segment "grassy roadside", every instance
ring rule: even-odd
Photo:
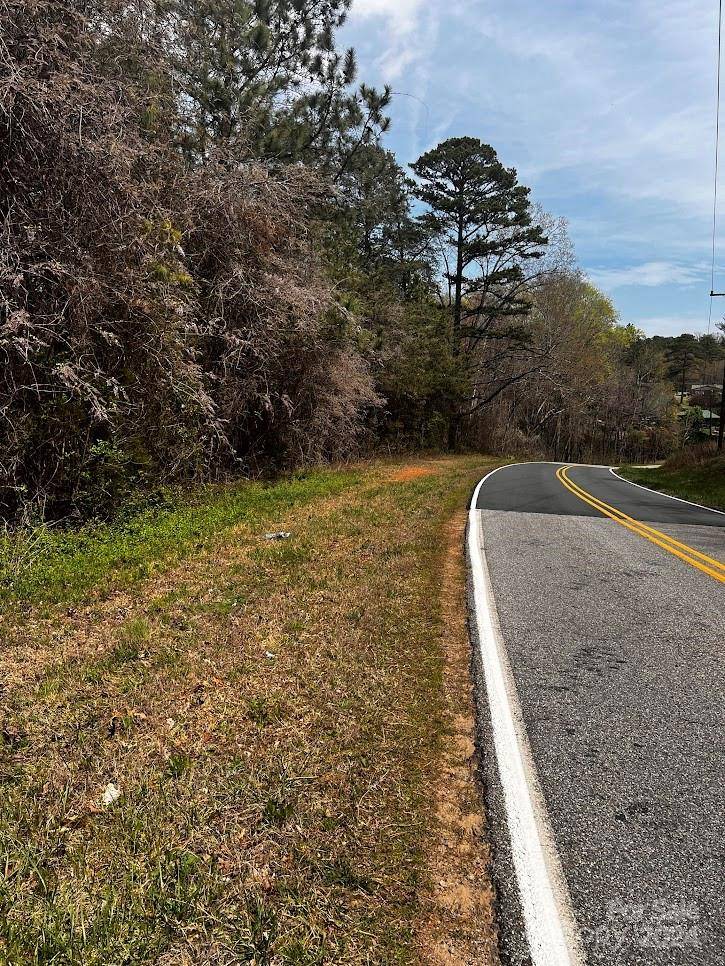
[[[67,554],[56,545],[29,558],[15,581],[7,579],[0,628],[3,637],[0,796],[0,959],[10,964],[207,963],[485,963],[493,960],[491,899],[471,762],[471,728],[464,627],[460,511],[485,465],[479,458],[459,458],[318,473],[274,488],[215,490],[191,508],[151,514],[129,543],[123,532],[97,532]],[[289,541],[264,541],[265,529],[291,530]],[[69,568],[53,580],[54,560]]]
[[[219,534],[236,525],[244,525],[251,529],[295,506],[340,493],[360,480],[360,473],[352,470],[320,470],[298,475],[274,485],[244,482],[233,485],[199,487],[165,506],[147,510],[109,525],[91,525],[63,531],[44,526],[29,534],[7,535],[0,542],[0,601],[25,600],[34,603],[69,603],[78,601],[88,594],[135,584],[151,576],[158,567],[213,546]]]
[[[655,469],[629,466],[621,467],[618,471],[621,475],[633,482],[682,498],[717,509],[725,510],[725,457],[717,457],[692,465],[678,465],[677,460],[670,461]]]

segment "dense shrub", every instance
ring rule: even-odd
[[[725,456],[718,453],[715,440],[683,447],[668,457],[664,464],[665,468],[669,470],[677,470],[695,468],[708,465],[716,462],[718,457],[725,470]]]
[[[5,514],[13,515],[27,501],[40,502],[55,516],[76,508],[103,510],[123,498],[129,481],[208,477],[233,467],[259,468],[350,451],[355,445],[365,408],[377,402],[366,368],[348,336],[345,318],[335,305],[308,238],[309,208],[321,188],[303,167],[293,166],[273,175],[261,165],[220,156],[201,167],[188,167],[173,145],[172,105],[159,96],[143,67],[136,70],[137,85],[118,77],[118,57],[109,59],[108,23],[128,10],[122,3],[91,12],[91,4],[8,0],[1,6],[0,69],[0,341],[0,473]]]

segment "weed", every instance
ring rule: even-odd
[[[324,878],[327,884],[340,886],[349,889],[367,892],[372,888],[368,879],[356,869],[351,860],[347,856],[342,856],[329,863],[324,869]]]
[[[269,725],[278,715],[278,709],[271,706],[269,701],[264,697],[257,696],[251,699],[248,706],[248,716],[253,722],[261,727]]]
[[[178,779],[192,768],[193,762],[190,756],[184,753],[179,752],[171,755],[168,760],[165,772],[166,776],[172,779]]]
[[[259,964],[259,966],[271,966],[273,946],[276,938],[277,930],[277,917],[273,908],[264,899],[254,895],[248,899],[246,905],[247,920],[249,932],[248,953],[248,962]]]
[[[263,812],[264,819],[271,824],[282,824],[290,818],[294,812],[295,808],[295,803],[290,799],[283,797],[282,794],[268,798],[264,805]]]
[[[142,653],[143,648],[148,642],[152,631],[147,620],[141,617],[136,617],[126,623],[123,629],[118,642],[111,651],[108,663],[112,665],[120,665],[136,661]]]

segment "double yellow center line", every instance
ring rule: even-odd
[[[568,477],[567,472],[571,467],[561,467],[556,474],[558,479],[567,489],[581,500],[596,509],[605,516],[672,554],[688,564],[707,574],[721,583],[725,583],[725,564],[698,551],[674,539],[650,526],[636,520],[614,507],[603,502],[575,483]]]

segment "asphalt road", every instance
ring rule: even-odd
[[[492,597],[492,618],[510,674],[514,721],[532,761],[523,767],[539,797],[542,836],[551,835],[547,866],[572,913],[585,961],[595,964],[725,964],[725,583],[718,579],[725,556],[725,515],[681,503],[621,481],[605,467],[575,466],[567,474],[571,487],[593,498],[587,503],[556,475],[564,464],[534,463],[505,467],[487,478],[479,490],[468,539],[481,543]],[[500,745],[494,741],[495,712],[484,649],[479,669],[479,727],[488,782],[495,869],[502,906],[503,958],[512,963],[563,963],[578,960],[530,948],[532,901],[527,912],[515,861],[512,822],[521,825],[507,800]],[[646,530],[605,517],[596,501],[605,501],[612,515],[645,523]]]

